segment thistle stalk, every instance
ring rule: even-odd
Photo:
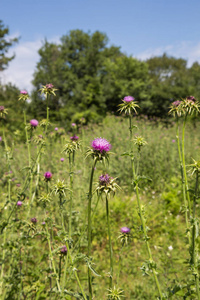
[[[188,204],[189,214],[189,218],[191,214],[191,207],[189,191],[187,176],[186,170],[185,159],[185,130],[187,118],[187,112],[184,118],[182,134],[182,161],[183,167],[184,181],[186,193]]]
[[[71,228],[72,224],[72,212],[73,196],[73,173],[74,159],[74,150],[73,153],[69,153],[69,160],[70,176],[70,209],[69,226],[69,238],[71,238],[72,230]],[[70,156],[72,156],[73,154],[73,157]]]
[[[112,288],[112,284],[113,272],[113,253],[111,239],[110,223],[109,210],[109,206],[108,197],[106,194],[106,209],[107,219],[108,229],[109,245],[110,261],[110,281],[109,288]]]
[[[92,195],[92,191],[93,177],[96,164],[97,161],[95,157],[91,172],[89,188],[88,201],[88,257],[92,256],[91,255],[91,211]],[[88,277],[89,295],[89,300],[92,300],[92,294],[93,296],[92,287],[92,280],[91,271],[89,267],[88,268]]]
[[[189,245],[190,243],[190,234],[188,218],[188,208],[187,210],[188,204],[187,206],[186,192],[185,181],[183,167],[183,163],[182,159],[183,157],[181,151],[180,141],[179,134],[179,124],[178,115],[177,118],[177,131],[176,136],[178,148],[179,161],[181,174],[182,186],[183,198],[185,210],[185,216],[186,228],[188,239]]]
[[[195,223],[197,222],[196,217],[196,207],[198,196],[198,184],[199,174],[198,169],[196,173],[196,178],[195,191],[193,203],[193,212],[192,219],[191,221],[193,222],[192,231],[192,236],[191,255],[191,265],[193,268],[193,274],[195,278],[196,290],[198,298],[198,300],[200,299],[199,282],[199,274],[198,270],[197,253],[196,241],[198,234],[196,227],[199,226]]]

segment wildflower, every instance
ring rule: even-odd
[[[110,179],[112,179],[112,177],[111,177],[107,174],[103,174],[105,175],[101,175],[99,178],[99,183],[100,185],[104,185],[104,186],[109,184],[110,183]]]
[[[121,233],[126,234],[130,232],[130,228],[126,227],[122,227],[121,229]]]
[[[112,146],[111,145],[106,139],[102,138],[97,138],[93,140],[91,144],[91,148],[88,149],[86,153],[86,158],[91,155],[94,158],[99,161],[105,161],[105,158],[108,162],[109,153],[109,149],[110,150]]]
[[[38,223],[37,222],[37,219],[34,217],[35,218],[31,218],[31,222],[34,224]]]
[[[0,115],[1,117],[5,117],[5,116],[7,113],[7,108],[6,110],[4,106],[0,106]]]
[[[123,100],[123,101],[128,102],[134,101],[136,99],[134,97],[130,96],[125,96]]]
[[[72,123],[71,125],[72,127],[76,127],[76,123]]]
[[[97,193],[101,195],[104,193],[107,195],[110,195],[108,194],[112,193],[114,197],[117,188],[119,190],[121,189],[116,182],[116,178],[114,178],[108,175],[109,174],[104,174],[99,177],[99,182],[97,187],[96,188]]]
[[[2,141],[2,137],[0,135],[0,141]]]
[[[58,131],[58,129],[59,128],[55,127],[55,131]]]
[[[50,181],[52,177],[52,173],[50,172],[46,172],[44,175],[46,181]]]
[[[195,102],[196,102],[196,100],[194,96],[188,96],[187,99],[188,100]]]
[[[120,109],[119,108],[120,113],[125,112],[125,114],[127,114],[131,115],[131,111],[135,111],[133,112],[137,113],[136,108],[140,108],[139,107],[136,102],[134,97],[130,96],[125,96],[123,100],[122,98],[123,103],[119,105]]]
[[[19,99],[17,100],[21,101],[19,100],[26,101],[29,97],[28,92],[25,90],[21,90],[20,93]]]
[[[56,96],[55,91],[58,90],[54,88],[53,84],[50,83],[45,85],[40,89],[41,93],[47,94],[45,95],[47,96],[49,94],[54,94],[52,95]]]
[[[30,119],[30,123],[32,127],[37,127],[39,123],[36,119],[32,119],[31,121]]]
[[[43,226],[46,224],[44,220],[42,223]]]
[[[22,90],[21,89],[20,94],[25,95],[29,94],[28,93],[26,90]]]
[[[79,138],[79,137],[75,135],[69,138],[73,141],[77,141]]]
[[[17,204],[17,206],[21,206],[22,205],[22,201],[18,201]]]
[[[172,105],[172,106],[177,107],[181,104],[181,101],[179,100],[177,100],[173,102]]]
[[[64,160],[64,158],[61,158],[60,161],[63,162]]]
[[[168,248],[168,250],[172,251],[173,249],[172,245],[171,244]]]
[[[109,144],[109,143],[106,139],[102,138],[95,138],[97,139],[93,140],[91,145],[94,151],[98,151],[102,153],[103,152],[108,152],[111,148],[111,144]]]
[[[144,138],[140,136],[136,136],[134,140],[133,139],[135,146],[136,144],[138,148],[138,152],[140,152],[142,146],[144,146],[148,143],[144,140]]]
[[[66,255],[67,253],[67,248],[64,244],[64,247],[63,245],[60,251],[62,255]]]
[[[173,139],[172,142],[175,143],[175,139]]]

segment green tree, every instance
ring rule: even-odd
[[[184,98],[193,93],[194,89],[191,85],[191,79],[190,81],[187,65],[187,61],[183,59],[179,58],[170,57],[163,53],[164,56],[156,57],[146,60],[149,68],[149,73],[151,80],[151,95],[149,105],[145,109],[145,113],[151,115],[155,115],[160,117],[167,116],[170,104],[177,99]]]
[[[107,59],[113,59],[122,55],[119,47],[107,47],[108,39],[106,35],[97,31],[93,34],[85,33],[80,30],[72,30],[69,34],[62,37],[59,46],[45,41],[44,45],[39,51],[40,57],[34,77],[33,83],[37,89],[49,82],[53,83],[58,90],[57,95],[57,99],[53,102],[51,102],[51,109],[52,113],[60,109],[59,114],[54,113],[54,116],[66,121],[66,118],[71,119],[71,116],[75,120],[81,117],[85,117],[88,119],[93,119],[97,118],[99,114],[104,114],[106,110],[105,98],[103,94],[102,78],[105,70],[104,66]]]
[[[18,38],[7,38],[7,35],[9,35],[9,28],[4,26],[2,19],[1,21],[0,19],[0,71],[1,71],[5,70],[8,66],[8,64],[13,58],[14,60],[15,55],[14,55],[10,57],[7,56],[7,53],[9,49],[14,43],[18,42]]]

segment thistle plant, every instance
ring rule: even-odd
[[[46,119],[45,130],[46,135],[47,133],[47,132],[49,124],[49,98],[51,95],[56,96],[55,91],[57,91],[56,87],[55,89],[53,85],[53,84],[50,83],[45,85],[40,89],[42,95],[43,94],[44,94],[46,99],[46,108],[47,114]]]
[[[120,106],[119,112],[125,112],[129,117],[129,121],[130,143],[130,151],[123,154],[121,155],[126,155],[130,156],[131,160],[132,174],[132,185],[134,188],[136,195],[137,202],[138,208],[138,212],[141,222],[141,228],[144,235],[144,239],[146,244],[148,255],[149,256],[148,265],[154,276],[155,281],[158,291],[160,299],[162,299],[162,293],[160,287],[159,281],[158,280],[156,268],[156,264],[153,259],[149,243],[149,237],[147,234],[146,218],[145,213],[144,207],[141,203],[139,193],[139,181],[144,178],[146,177],[144,176],[139,176],[139,163],[138,161],[137,168],[135,168],[135,163],[134,158],[135,160],[133,149],[133,145],[137,145],[138,155],[138,160],[139,160],[142,147],[147,144],[145,140],[141,137],[136,137],[133,141],[132,134],[132,129],[136,126],[132,125],[132,112],[137,113],[136,108],[140,107],[135,103],[135,99],[131,96],[126,96],[122,101],[124,102],[118,106]]]
[[[200,161],[196,161],[193,159],[194,163],[190,165],[191,169],[191,176],[195,175],[196,178],[195,183],[195,187],[193,195],[193,209],[191,217],[190,215],[191,233],[191,234],[190,257],[191,255],[190,264],[192,273],[195,279],[197,297],[200,299],[199,282],[199,273],[198,266],[199,268],[198,249],[197,240],[199,236],[199,219],[196,215],[197,200],[200,198],[199,195],[199,185],[200,165]]]
[[[64,150],[61,152],[67,154],[68,156],[69,162],[69,166],[70,184],[70,203],[69,220],[69,237],[71,240],[72,232],[72,215],[73,197],[73,189],[74,173],[74,169],[75,153],[80,147],[79,137],[75,135],[74,134],[71,138],[70,136],[70,142],[69,142],[64,146]]]
[[[116,183],[116,179],[113,178],[107,174],[104,174],[99,177],[99,183],[96,189],[98,195],[102,196],[101,197],[105,194],[106,204],[106,211],[107,221],[108,231],[109,243],[110,263],[110,281],[109,288],[112,289],[113,273],[113,255],[112,242],[110,225],[110,221],[109,204],[110,195],[112,194],[114,196],[117,189],[120,190],[120,188],[118,184]]]
[[[186,228],[186,233],[188,237],[188,241],[190,245],[190,237],[191,235],[189,227],[189,221],[191,214],[191,207],[189,189],[186,169],[185,156],[185,132],[186,124],[188,116],[194,114],[199,114],[200,104],[193,96],[190,96],[185,99],[179,100],[175,100],[177,101],[173,102],[170,108],[169,114],[173,114],[176,118],[177,130],[176,138],[177,140],[179,159],[181,173],[183,198],[185,214]],[[182,138],[180,143],[179,123],[179,120],[183,116]]]
[[[92,257],[91,256],[91,241],[92,243],[91,234],[91,209],[92,199],[93,191],[92,193],[93,179],[96,164],[98,161],[102,162],[109,161],[109,152],[111,148],[111,145],[106,139],[102,138],[97,138],[92,141],[91,146],[86,153],[86,158],[90,156],[93,158],[93,163],[91,173],[89,186],[88,201],[88,258]],[[93,295],[92,286],[92,282],[91,271],[89,267],[88,268],[88,276],[89,296],[89,300],[92,300]]]

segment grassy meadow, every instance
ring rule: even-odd
[[[136,197],[132,181],[130,157],[122,154],[129,149],[129,123],[127,117],[108,115],[101,124],[96,124],[75,126],[68,132],[57,124],[48,125],[48,133],[45,138],[45,144],[41,147],[45,136],[44,127],[28,128],[27,133],[30,140],[28,153],[25,132],[0,132],[2,139],[0,143],[0,205],[1,229],[0,242],[1,246],[0,263],[0,299],[37,299],[84,299],[77,277],[88,299],[88,263],[92,270],[93,299],[99,300],[110,299],[149,299],[160,299],[151,269],[145,263],[148,259],[147,250],[143,235]],[[194,278],[189,269],[189,247],[187,243],[181,180],[176,134],[176,125],[173,119],[167,125],[157,120],[149,120],[145,117],[133,117],[132,121],[137,127],[133,128],[133,136],[142,136],[147,143],[138,154],[136,145],[134,149],[135,160],[141,155],[138,167],[140,175],[144,176],[139,183],[139,194],[145,216],[152,255],[157,266],[156,270],[164,299],[198,299],[194,292],[195,286],[188,283]],[[87,256],[87,234],[88,194],[92,162],[92,157],[85,158],[87,150],[93,140],[98,137],[105,138],[112,146],[109,164],[98,162],[94,172],[92,204],[92,261]],[[109,241],[107,225],[105,197],[99,197],[95,191],[100,175],[107,173],[113,177],[121,188],[109,197],[110,220],[110,228],[113,252],[113,277],[112,288],[120,289],[122,293],[114,298],[113,294],[108,296],[110,272]],[[199,159],[200,153],[200,122],[188,122],[186,127],[185,142],[186,166]],[[75,151],[73,168],[68,155],[62,151],[75,133],[79,138],[80,147]],[[125,235],[120,234],[122,226],[130,228],[127,241],[123,243]],[[58,179],[65,187],[62,195],[56,190]],[[195,180],[188,172],[188,180],[191,190],[195,185]],[[45,180],[45,172],[52,172],[51,180]],[[71,217],[71,234],[69,234],[69,221]],[[196,212],[199,216],[199,206],[197,202]],[[191,167],[186,167],[187,173]]]

